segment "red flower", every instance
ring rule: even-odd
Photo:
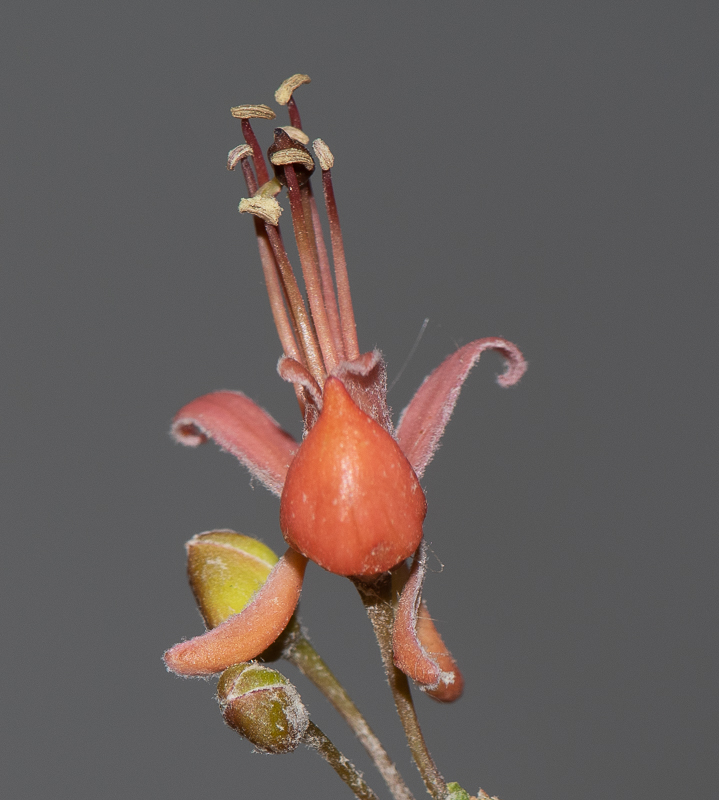
[[[289,107],[292,127],[275,129],[275,141],[268,153],[276,175],[271,181],[248,118],[275,116],[267,106],[239,106],[232,113],[241,119],[247,144],[230,152],[230,169],[241,163],[251,197],[240,204],[240,210],[255,213],[255,226],[273,314],[284,351],[277,368],[281,378],[293,383],[305,423],[305,437],[300,445],[268,414],[240,392],[221,391],[202,396],[182,408],[173,421],[172,434],[180,442],[194,447],[210,438],[237,457],[259,481],[281,497],[280,526],[289,548],[245,610],[203,635],[177,645],[164,654],[169,669],[183,675],[207,675],[258,656],[283,631],[298,601],[307,558],[331,572],[370,581],[379,574],[398,568],[413,554],[418,553],[397,611],[395,631],[396,665],[440,699],[451,700],[461,692],[461,677],[420,601],[425,559],[420,548],[426,503],[419,481],[436,450],[466,377],[485,349],[497,350],[507,361],[506,371],[497,379],[502,387],[517,383],[527,367],[517,346],[501,338],[479,339],[457,350],[427,377],[394,427],[386,401],[386,367],[379,351],[359,353],[339,222],[331,179],[332,155],[320,139],[313,144],[321,169],[334,265],[334,281],[309,180],[314,167],[291,91],[309,78],[295,75],[275,95]],[[309,305],[307,309],[284,248],[278,225],[281,210],[274,196],[286,185]]]

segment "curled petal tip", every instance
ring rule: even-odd
[[[222,448],[237,457],[249,471],[276,495],[281,493],[288,467],[298,447],[292,436],[283,430],[271,416],[240,392],[218,391],[195,399],[182,408],[173,420],[171,435],[177,442],[190,446],[197,446],[211,438]]]
[[[397,429],[397,439],[419,478],[433,457],[456,403],[462,386],[470,371],[485,350],[495,350],[506,359],[506,370],[496,379],[500,386],[507,387],[516,384],[527,370],[527,363],[518,347],[503,338],[489,337],[471,342],[450,355],[425,380],[401,415]]]

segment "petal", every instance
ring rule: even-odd
[[[240,392],[218,391],[195,399],[180,410],[173,420],[171,434],[176,441],[189,446],[196,446],[211,438],[221,447],[238,458],[258,480],[277,495],[281,493],[288,467],[299,445],[289,433],[285,432],[269,414]]]
[[[397,606],[393,631],[393,655],[395,666],[416,682],[420,689],[441,702],[450,702],[459,698],[463,690],[463,679],[455,661],[447,649],[428,612],[426,605],[421,599],[421,592],[426,570],[426,549],[423,543],[415,556],[410,575],[404,587]]]
[[[420,478],[436,450],[447,423],[453,411],[464,380],[484,350],[491,349],[500,353],[507,361],[505,372],[497,378],[497,382],[505,388],[518,382],[526,370],[527,364],[518,348],[509,341],[499,338],[484,338],[469,343],[452,354],[427,377],[401,415],[397,429],[397,440]]]
[[[243,611],[230,617],[224,622],[202,635],[176,645],[163,654],[168,670],[185,677],[213,675],[233,665],[254,659],[272,644],[283,631],[293,614],[299,600],[307,559],[290,548],[272,570],[263,585]]]

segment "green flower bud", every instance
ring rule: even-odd
[[[278,559],[272,550],[253,538],[227,530],[219,530],[196,535],[186,545],[188,556],[188,574],[191,587],[207,627],[212,629],[231,616],[242,611],[246,606],[254,593],[260,588]]]
[[[259,751],[269,753],[285,753],[293,751],[302,741],[309,724],[309,715],[296,689],[285,677],[275,670],[256,663],[251,662],[230,667],[221,675],[217,689],[218,701],[226,724],[248,739]]]

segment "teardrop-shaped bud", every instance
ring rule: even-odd
[[[326,380],[323,395],[323,408],[318,420],[305,439],[290,466],[281,499],[280,524],[285,539],[291,546],[330,572],[347,576],[369,577],[387,571],[408,557],[417,549],[422,537],[422,525],[426,512],[426,499],[414,471],[392,436],[356,405],[339,379],[331,377]]]
[[[229,726],[245,737],[260,751],[275,754],[291,752],[301,743],[309,724],[309,715],[296,689],[280,672],[256,663],[248,663],[231,666],[221,675],[217,689],[218,702],[225,721]]]
[[[278,558],[270,548],[253,538],[228,530],[219,530],[196,535],[186,545],[188,556],[188,575],[191,587],[208,629],[214,628],[231,616],[240,612],[245,608],[254,594],[264,583]]]

